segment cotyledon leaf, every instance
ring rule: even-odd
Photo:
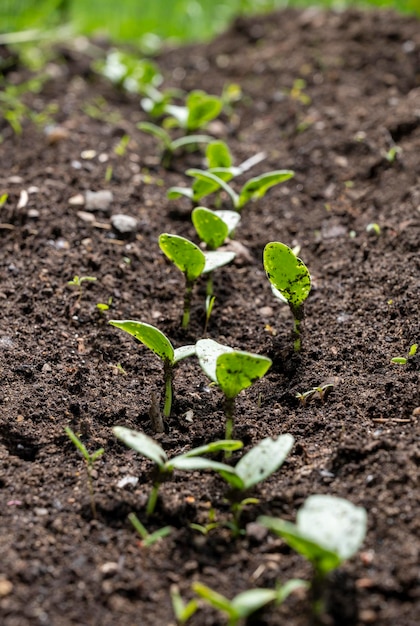
[[[300,306],[306,300],[311,288],[311,280],[309,272],[305,265],[294,253],[289,247],[282,243],[278,242],[272,242],[267,244],[264,250],[264,267],[270,281],[274,286],[287,301],[291,306]]]
[[[129,320],[111,320],[109,324],[123,330],[136,338],[145,345],[162,359],[173,363],[175,358],[175,351],[169,339],[157,328],[149,324],[137,321]]]

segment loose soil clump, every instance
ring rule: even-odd
[[[420,30],[418,20],[389,13],[286,11],[265,17],[237,20],[229,31],[208,44],[165,51],[158,59],[167,86],[219,94],[225,85],[238,82],[244,95],[230,117],[224,115],[207,130],[227,142],[237,163],[262,150],[267,156],[251,173],[293,168],[295,177],[245,208],[235,236],[239,252],[233,265],[214,273],[216,301],[207,336],[238,349],[269,355],[274,365],[266,376],[238,398],[235,434],[249,448],[264,437],[291,433],[297,442],[283,467],[251,493],[260,501],[243,511],[244,534],[235,539],[223,525],[204,536],[188,527],[191,523],[206,524],[214,511],[218,522],[230,519],[223,482],[213,474],[177,474],[161,488],[156,514],[146,521],[145,506],[150,487],[151,463],[123,446],[112,434],[112,425],[124,425],[157,437],[169,457],[224,436],[222,395],[205,378],[194,359],[183,361],[176,370],[174,409],[163,434],[153,434],[150,416],[153,397],[160,401],[162,374],[161,362],[148,350],[107,323],[108,319],[136,319],[158,326],[177,346],[195,342],[203,333],[205,284],[195,292],[189,330],[180,331],[183,277],[161,254],[156,240],[163,231],[195,239],[187,200],[169,202],[165,191],[172,185],[188,184],[185,169],[204,166],[199,152],[176,157],[169,172],[160,167],[155,141],[135,127],[145,116],[136,97],[120,91],[92,72],[88,55],[65,46],[47,68],[52,77],[40,92],[25,101],[35,111],[56,103],[59,129],[48,135],[28,123],[19,137],[2,121],[0,191],[9,195],[1,211],[0,442],[1,533],[0,620],[4,626],[69,625],[168,626],[175,623],[169,590],[176,583],[184,599],[192,598],[191,583],[199,580],[229,597],[252,587],[271,587],[295,577],[310,578],[309,566],[277,539],[253,524],[259,514],[277,515],[292,521],[307,495],[327,493],[346,498],[368,510],[368,533],[362,551],[336,573],[330,590],[329,625],[416,626],[420,609],[419,562],[419,357],[403,365],[390,365],[390,358],[404,355],[419,338],[420,100]],[[293,355],[290,312],[274,300],[262,266],[262,250],[269,240],[298,246],[314,281],[307,303],[302,355]],[[306,626],[311,623],[308,594],[295,593],[280,607],[268,607],[248,624]],[[84,462],[63,430],[70,425],[90,450],[106,449],[94,467],[97,519],[92,519]],[[174,528],[170,536],[146,549],[126,518],[133,511],[151,531],[169,524]],[[122,237],[111,225],[110,216],[125,214],[137,219],[138,233]],[[295,395],[328,382],[335,386],[324,402],[315,397],[303,407]],[[205,606],[188,622],[193,626],[224,624],[223,617]],[[113,192],[95,212],[86,210],[86,191]],[[66,284],[76,275],[97,277],[84,285],[81,297]],[[18,65],[8,75],[15,83],[26,78],[28,71]],[[124,156],[113,150],[125,133],[131,138]],[[96,303],[110,303],[109,311],[99,312]],[[380,234],[367,230],[368,224],[379,224]],[[139,478],[137,483],[120,484],[125,477]],[[111,164],[112,179],[104,180]]]

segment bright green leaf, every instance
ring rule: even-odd
[[[310,291],[311,285],[311,280],[309,272],[304,264],[293,252],[289,247],[282,243],[278,242],[272,242],[267,244],[264,250],[264,268],[271,283],[287,301],[291,307],[298,307],[303,304]]]
[[[238,617],[245,618],[260,609],[267,604],[273,601],[277,598],[277,591],[273,589],[256,588],[258,589],[250,589],[241,593],[234,597],[231,603],[232,608],[236,611]]]
[[[173,364],[175,359],[175,354],[173,346],[167,337],[159,330],[150,324],[129,320],[111,320],[109,324],[123,330],[133,336],[150,349],[163,360],[167,360]]]
[[[186,105],[188,110],[188,114],[186,122],[186,129],[190,131],[195,130],[204,126],[209,122],[218,116],[222,108],[222,102],[220,98],[210,95],[203,91],[195,90],[189,93],[186,100]]]
[[[278,184],[285,182],[294,176],[294,172],[290,170],[281,170],[277,171],[272,171],[250,179],[242,188],[239,196],[239,200],[237,208],[242,208],[249,200],[263,197],[270,188]]]
[[[233,351],[233,352],[222,354],[217,358],[216,369],[216,379],[221,389],[228,398],[234,398],[244,389],[252,385],[252,383],[261,378],[267,371],[273,362],[268,358],[260,355],[239,351]]]
[[[201,339],[196,344],[196,352],[200,365],[205,373],[213,382],[217,382],[216,373],[216,366],[217,358],[222,354],[229,352],[233,352],[233,349],[228,346],[223,345],[211,339]]]
[[[192,242],[182,237],[175,235],[164,233],[159,236],[159,246],[166,256],[185,274],[187,281],[195,281],[203,272],[205,264],[205,257],[203,252]]]
[[[206,152],[206,156],[208,167],[209,169],[221,167],[224,168],[230,168],[232,164],[232,157],[229,149],[226,143],[220,140],[216,140],[211,142],[207,147]]]
[[[210,250],[216,249],[222,245],[228,235],[228,226],[224,220],[214,212],[204,207],[198,207],[193,210],[191,215],[193,224],[201,240],[205,242]]]

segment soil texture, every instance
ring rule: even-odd
[[[234,264],[214,273],[216,302],[206,335],[233,348],[268,355],[274,363],[266,376],[238,397],[234,434],[247,450],[264,437],[292,433],[296,443],[282,468],[248,494],[259,501],[246,507],[241,517],[243,532],[236,538],[225,524],[231,519],[223,480],[213,474],[176,472],[161,488],[156,513],[147,520],[145,509],[152,478],[152,463],[117,441],[111,427],[121,424],[155,437],[170,457],[224,436],[223,397],[201,371],[195,358],[184,360],[175,371],[173,410],[163,433],[154,434],[150,417],[163,391],[160,359],[132,338],[107,324],[109,319],[133,319],[151,323],[167,334],[176,347],[203,338],[205,284],[195,287],[190,329],[180,330],[184,277],[160,252],[157,236],[166,231],[198,241],[190,219],[191,207],[187,200],[168,201],[167,188],[190,183],[184,170],[205,165],[202,152],[177,155],[169,171],[160,166],[156,141],[136,128],[146,118],[137,97],[117,89],[90,69],[89,49],[64,45],[46,68],[50,76],[40,93],[25,96],[25,103],[36,112],[56,104],[55,129],[45,132],[29,122],[17,136],[6,121],[1,121],[0,194],[9,194],[0,216],[0,459],[1,528],[0,621],[5,626],[168,626],[175,623],[169,592],[175,584],[186,601],[193,597],[192,582],[201,581],[230,598],[252,587],[270,587],[296,577],[310,580],[310,566],[281,541],[254,523],[261,513],[292,520],[310,494],[333,494],[367,508],[368,532],[362,550],[332,576],[325,625],[416,626],[420,612],[419,557],[419,355],[398,366],[389,362],[419,340],[420,105],[420,26],[418,20],[390,13],[285,11],[267,17],[237,20],[228,31],[209,44],[166,50],[157,59],[167,86],[218,94],[232,82],[241,86],[242,98],[206,130],[227,142],[237,164],[263,150],[266,158],[252,169],[252,175],[278,169],[294,169],[295,177],[244,208],[231,246],[238,252]],[[301,247],[300,255],[311,272],[314,285],[307,301],[302,353],[293,354],[290,311],[274,299],[262,265],[262,249],[270,240]],[[309,593],[301,590],[279,607],[269,606],[247,622],[258,626],[308,626],[311,622]],[[89,451],[105,448],[93,471],[97,518],[92,517],[84,461],[63,430],[66,425],[78,433]],[[126,517],[133,511],[151,532],[170,524],[171,535],[146,548]],[[192,626],[217,626],[227,623],[222,614],[203,605],[188,623]],[[117,213],[137,219],[137,233],[122,236],[110,223]],[[316,393],[304,406],[295,395],[331,382],[333,389],[322,401]],[[112,201],[89,211],[88,191],[112,191]],[[96,282],[84,282],[82,294],[67,284],[75,275],[96,277]],[[7,78],[16,83],[27,78],[28,71],[16,63]],[[206,525],[214,516],[219,526],[203,535],[189,524]],[[124,134],[130,138],[124,153],[114,152]],[[249,174],[233,182],[237,190]],[[96,303],[110,305],[101,313]]]

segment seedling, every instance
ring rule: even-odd
[[[297,525],[280,519],[264,516],[257,519],[260,523],[282,537],[288,545],[310,561],[314,569],[312,588],[314,616],[319,619],[325,611],[325,589],[328,574],[354,555],[359,549],[365,538],[367,523],[367,515],[365,509],[355,506],[350,502],[344,499],[327,495],[313,495],[306,500],[303,506],[297,513]]]
[[[212,142],[213,138],[207,135],[186,135],[173,140],[167,131],[161,127],[149,122],[142,122],[136,125],[142,131],[152,135],[157,138],[161,145],[161,163],[163,167],[168,168],[176,151],[185,148],[196,148],[198,144]]]
[[[215,175],[217,179],[196,177],[191,188],[177,187],[170,188],[168,191],[168,198],[175,199],[181,196],[187,197],[197,204],[204,197],[221,189],[218,178],[222,180],[226,183],[233,178],[243,174],[265,158],[265,153],[261,152],[254,155],[242,163],[238,166],[234,166],[232,156],[226,143],[222,141],[214,141],[208,145],[206,152],[206,156],[208,168],[205,172]],[[191,175],[187,170],[187,174]]]
[[[393,364],[399,364],[406,365],[410,358],[411,358],[415,356],[417,352],[418,348],[418,344],[412,344],[410,347],[406,357],[394,357],[389,361]]]
[[[181,626],[187,622],[196,612],[198,608],[198,603],[196,599],[193,599],[186,603],[183,600],[176,585],[172,585],[170,592],[173,610],[177,623]]]
[[[190,345],[182,346],[176,349],[174,349],[169,339],[157,328],[149,324],[131,320],[111,320],[109,323],[133,336],[155,353],[158,357],[162,359],[164,368],[164,383],[165,393],[164,410],[163,412],[165,417],[169,417],[171,413],[173,390],[172,392],[173,371],[178,362],[187,357],[195,354],[195,345]]]
[[[196,207],[192,212],[191,218],[198,235],[202,241],[206,244],[209,250],[215,250],[221,246],[229,235],[235,230],[240,220],[240,216],[238,212],[225,210],[213,211],[204,207]]]
[[[328,394],[330,393],[334,386],[332,383],[326,383],[326,384],[315,387],[305,392],[301,393],[297,393],[295,397],[300,401],[303,406],[305,406],[317,394],[320,400],[324,402]]]
[[[6,193],[5,193],[0,196],[0,208],[2,208],[5,204],[6,203],[8,198],[8,194]]]
[[[206,92],[199,90],[193,90],[186,96],[185,106],[180,106],[169,104],[165,105],[165,112],[172,117],[165,120],[166,127],[179,127],[189,132],[195,131],[199,129],[207,126],[207,124],[218,116],[222,109],[223,103],[220,97],[207,94]]]
[[[164,253],[183,273],[185,277],[186,283],[184,295],[184,307],[182,319],[182,328],[186,329],[189,325],[192,294],[194,285],[197,279],[203,274],[207,274],[231,262],[235,256],[235,252],[221,251],[213,251],[203,252],[197,245],[185,238],[175,235],[164,233],[159,236],[159,246]]]
[[[96,520],[96,505],[93,485],[92,470],[95,462],[104,452],[103,448],[98,449],[94,453],[90,454],[85,446],[72,430],[70,427],[65,427],[65,431],[68,436],[77,449],[81,452],[86,463],[88,482],[88,488],[89,492],[92,517]]]
[[[75,302],[70,311],[71,316],[79,306],[83,295],[83,283],[88,282],[94,282],[98,279],[96,277],[88,276],[81,276],[75,275],[72,280],[67,282],[68,286],[77,288],[76,291],[77,298]]]
[[[381,229],[378,223],[369,223],[366,227],[366,232],[370,233],[371,232],[372,232],[379,237],[381,233]]]
[[[248,352],[236,351],[211,339],[201,339],[196,344],[196,353],[202,368],[208,377],[220,387],[225,396],[225,406],[226,426],[225,435],[226,439],[231,439],[233,429],[235,406],[235,399],[240,392],[250,386],[265,375],[272,363],[269,358]]]
[[[148,501],[146,511],[148,516],[152,515],[155,509],[160,486],[165,479],[172,474],[175,469],[187,471],[208,470],[218,470],[221,466],[224,471],[229,472],[230,466],[223,464],[202,457],[201,455],[215,452],[240,449],[243,445],[241,441],[218,441],[193,449],[186,453],[173,458],[169,459],[161,446],[151,438],[144,434],[121,426],[117,426],[113,428],[113,433],[128,446],[154,462],[157,466],[157,474]]]
[[[169,535],[172,530],[172,526],[167,526],[163,527],[152,533],[149,533],[145,527],[138,518],[135,513],[131,513],[127,516],[129,520],[142,539],[142,546],[149,547],[161,539]]]
[[[109,297],[107,303],[104,303],[100,302],[96,304],[97,309],[99,310],[101,314],[104,313],[109,310],[110,307],[112,303],[112,297]]]
[[[245,183],[238,194],[228,184],[221,176],[216,174],[209,170],[207,171],[193,168],[186,171],[186,174],[193,177],[198,181],[202,181],[206,183],[208,187],[212,184],[212,191],[221,188],[227,193],[231,200],[235,210],[240,211],[249,201],[264,197],[267,191],[272,187],[288,180],[294,176],[294,172],[289,170],[284,170],[272,171],[250,179]],[[194,184],[193,189],[181,188],[177,187],[169,190],[167,195],[171,199],[176,198],[184,194],[195,202],[206,194],[194,192]]]
[[[200,582],[193,583],[192,588],[200,597],[213,607],[223,612],[228,618],[227,626],[237,626],[248,617],[268,604],[274,602],[278,605],[282,603],[293,591],[307,586],[307,582],[297,579],[292,579],[285,584],[274,589],[266,589],[262,588],[250,589],[237,595],[231,600]]]
[[[287,302],[294,318],[294,351],[299,352],[301,348],[301,325],[304,318],[304,303],[311,289],[311,278],[308,269],[289,247],[282,243],[276,242],[272,242],[267,244],[264,250],[264,267],[271,284],[278,292],[282,300]]]
[[[107,78],[114,84],[132,93],[147,94],[150,88],[156,88],[162,83],[163,78],[158,68],[152,61],[144,59],[139,59],[137,55],[133,55],[119,50],[113,50],[107,54],[106,60],[100,60],[93,63],[94,70]]]
[[[206,334],[207,332],[208,324],[214,307],[215,299],[216,299],[214,295],[208,295],[206,296],[205,307],[205,312],[206,312],[204,328],[203,333]],[[207,290],[209,289],[208,282],[207,284]],[[211,291],[213,287],[211,282]]]
[[[231,211],[212,211],[204,207],[198,207],[192,211],[192,222],[201,240],[205,242],[209,250],[215,250],[223,244],[226,238],[236,227],[240,220],[240,216],[237,212]],[[213,296],[213,284],[212,273],[208,273],[206,291],[207,297]],[[206,305],[206,312],[208,313],[208,308]],[[208,319],[210,317],[211,311],[208,315]],[[209,306],[213,307],[210,301]]]

